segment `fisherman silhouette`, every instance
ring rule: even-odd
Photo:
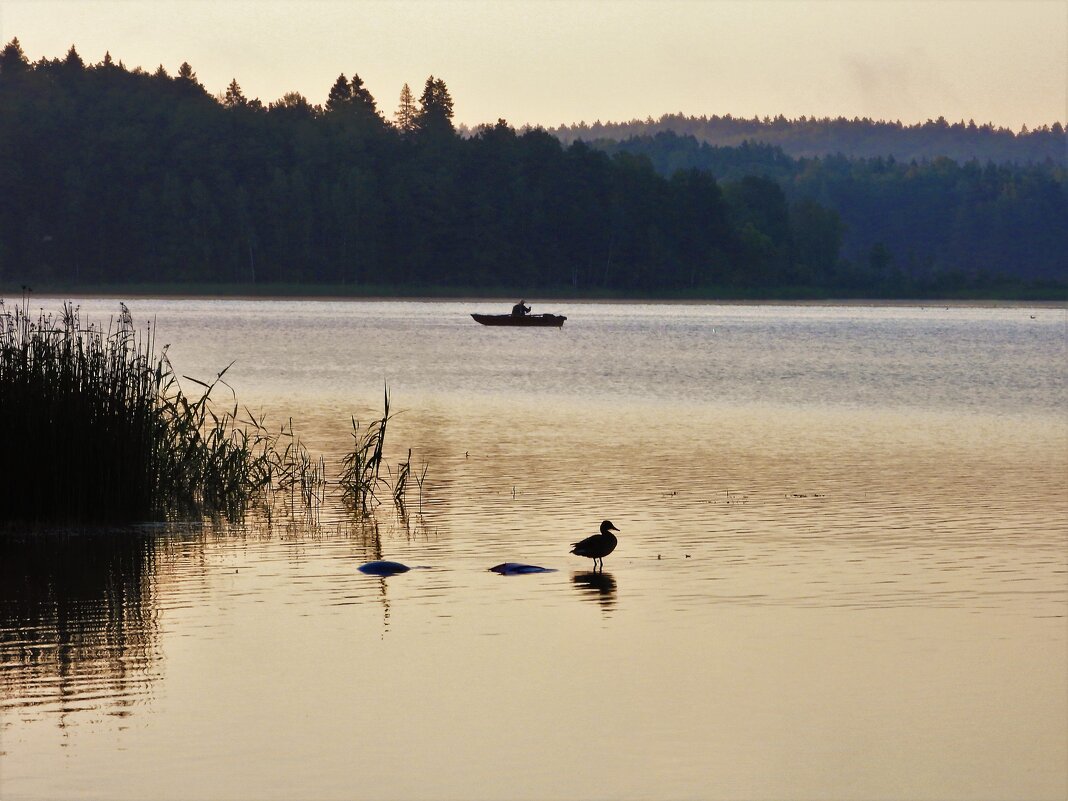
[[[525,305],[525,300],[522,300],[512,308],[511,316],[523,316],[530,313],[531,309]]]

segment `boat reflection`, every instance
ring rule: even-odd
[[[21,717],[58,713],[66,724],[79,712],[103,713],[123,717],[150,695],[161,657],[153,597],[154,541],[149,535],[126,531],[104,531],[91,533],[0,535],[0,709],[21,708]]]
[[[589,571],[572,573],[572,581],[584,597],[598,602],[606,612],[614,607],[616,599],[617,584],[612,574],[599,571]]]

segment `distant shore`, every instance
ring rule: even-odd
[[[526,289],[418,286],[297,284],[164,284],[132,283],[107,285],[84,285],[44,284],[30,288],[30,297],[63,297],[140,299],[157,297],[178,299],[221,298],[237,300],[267,300],[440,301],[444,300],[479,302],[495,301],[513,303],[517,300],[635,303],[758,303],[914,305],[918,304],[971,305],[1033,305],[1068,307],[1068,287],[1012,287],[986,293],[971,288],[957,292],[904,295],[867,295],[792,287],[761,290],[710,289],[688,292],[639,294],[566,288],[550,289]],[[12,300],[22,297],[26,288],[19,284],[0,283],[0,298]]]

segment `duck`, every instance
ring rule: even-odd
[[[584,539],[574,544],[570,552],[577,555],[593,559],[595,571],[599,563],[603,571],[603,558],[611,553],[617,545],[617,537],[610,532],[619,530],[608,520],[604,520],[600,526],[600,533]]]

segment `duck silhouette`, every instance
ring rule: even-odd
[[[619,530],[609,520],[604,520],[600,526],[600,533],[574,543],[570,552],[577,555],[594,559],[594,570],[597,570],[598,560],[603,571],[603,558],[611,553],[617,545],[617,538],[610,532]]]

